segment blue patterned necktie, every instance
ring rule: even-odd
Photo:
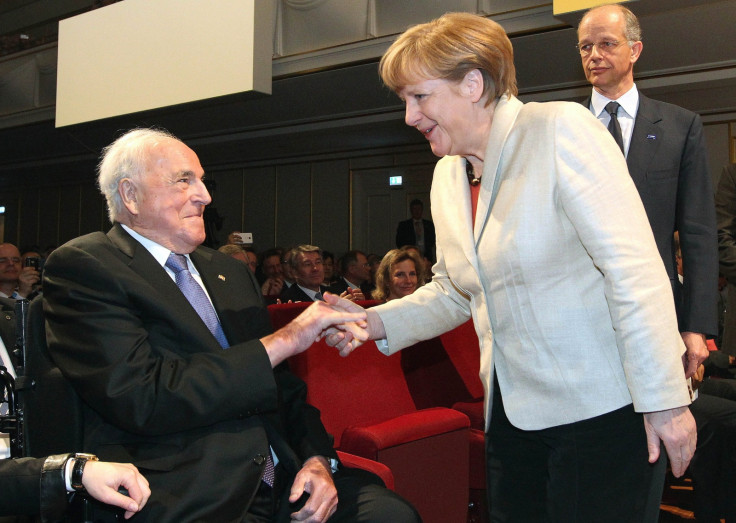
[[[175,279],[177,285],[217,340],[223,348],[228,348],[229,344],[225,335],[214,308],[200,284],[194,279],[188,268],[186,256],[179,254],[171,253],[165,265],[175,273]]]

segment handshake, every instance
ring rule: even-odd
[[[329,293],[324,293],[324,301],[315,301],[297,317],[288,324],[272,334],[261,339],[273,367],[290,357],[307,349],[314,343],[324,338],[327,344],[337,348],[341,356],[346,356],[367,340],[380,338],[385,336],[382,323],[377,314],[367,311],[352,301]]]

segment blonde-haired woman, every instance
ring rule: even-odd
[[[481,375],[486,391],[487,480],[492,521],[618,522],[627,521],[657,521],[666,460],[659,458],[661,442],[666,447],[675,475],[682,475],[695,449],[695,423],[687,407],[690,402],[681,357],[685,350],[677,325],[670,283],[653,239],[648,220],[621,153],[608,131],[580,104],[562,102],[524,103],[518,100],[512,46],[502,27],[488,18],[465,13],[452,13],[405,31],[387,51],[378,66],[383,82],[405,102],[405,121],[424,135],[438,160],[430,193],[438,248],[433,280],[407,297],[368,309],[369,336],[388,354],[451,329],[472,317],[481,347]],[[329,340],[340,348],[345,341],[338,334]]]
[[[415,251],[402,249],[393,249],[383,257],[376,272],[376,287],[372,293],[372,298],[379,301],[388,301],[394,299],[398,299],[411,294],[424,283],[425,279],[423,261]]]

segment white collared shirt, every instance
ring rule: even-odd
[[[165,266],[172,251],[153,241],[145,237],[123,224],[120,225],[145,248],[146,248],[156,260],[165,270],[174,282],[176,282],[176,276],[173,270]],[[212,304],[212,300],[209,295],[200,275],[191,260],[189,254],[185,254],[189,271],[202,288]]]
[[[618,119],[622,134],[625,157],[628,153],[639,103],[639,95],[635,83],[631,89],[616,100],[612,100],[604,96],[594,89],[592,91],[590,107],[591,112],[607,127],[610,121],[610,116],[605,109],[606,105],[612,101],[618,102],[620,106],[618,113]]]
[[[298,284],[298,287],[313,301],[323,301],[320,299],[318,300],[317,295],[318,293],[321,297],[322,293],[321,290],[315,291],[312,290],[302,286]]]

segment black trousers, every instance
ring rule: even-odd
[[[664,451],[655,465],[649,463],[642,415],[635,413],[631,405],[592,419],[536,431],[523,431],[511,425],[505,413],[500,392],[495,386],[491,422],[486,438],[487,456],[487,485],[492,522],[528,522],[583,523],[596,522],[627,523],[657,522],[666,466]]]
[[[360,469],[342,468],[334,474],[334,480],[338,493],[338,507],[336,513],[329,519],[330,523],[351,522],[380,523],[390,522],[394,523],[421,523],[421,518],[412,505],[392,491],[386,489],[380,478],[369,472]],[[280,473],[278,466],[274,488],[262,485],[249,509],[246,523],[290,522],[290,514],[302,508],[308,499],[308,494],[303,495],[296,503],[289,504],[288,499],[292,479]]]
[[[699,523],[719,523],[723,517],[730,521],[736,521],[736,402],[731,400],[706,394],[701,390],[698,397],[690,407],[698,428],[698,440],[695,454],[689,468],[694,488],[694,513]]]

